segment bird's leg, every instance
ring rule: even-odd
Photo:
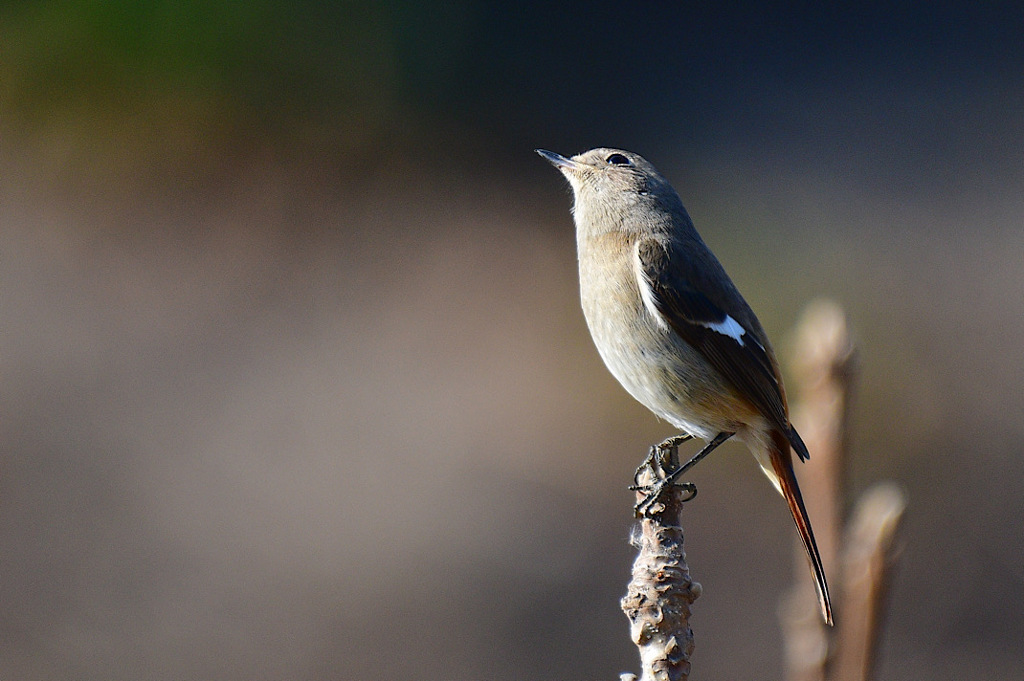
[[[731,432],[722,432],[705,445],[702,449],[687,462],[681,466],[676,466],[650,487],[651,491],[644,500],[635,505],[636,517],[643,517],[657,498],[667,486],[672,484],[682,473],[691,468],[720,445],[735,434]],[[647,461],[655,460],[659,467],[664,463],[667,454],[668,463],[675,464],[678,460],[678,445],[693,437],[685,434],[670,438],[658,445],[653,446],[649,455]],[[684,482],[677,485],[685,490],[688,495],[683,502],[693,499],[697,493],[697,487],[692,482]],[[633,489],[641,489],[638,484]],[[661,473],[666,469],[661,468]]]
[[[695,465],[709,454],[720,445],[733,436],[734,432],[722,432],[709,442],[695,455],[685,464],[671,471],[659,484],[664,485],[672,483],[678,476]]]

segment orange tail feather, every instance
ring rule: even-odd
[[[780,484],[781,490],[787,502],[806,552],[814,580],[820,605],[826,624],[833,626],[831,603],[824,571],[806,510],[793,468],[791,451],[789,440],[783,432],[776,430],[771,435],[770,461]]]

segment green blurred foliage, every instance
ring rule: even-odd
[[[418,93],[411,83],[435,80],[456,58],[463,59],[458,34],[467,28],[465,7],[456,3],[439,12],[423,9],[411,2],[219,1],[54,0],[42,3],[9,3],[0,12],[0,98],[6,131],[46,137],[53,134],[105,139],[118,135],[123,143],[145,142],[146,137],[223,135],[235,137],[271,135],[288,139],[312,135],[314,142],[352,148],[367,147],[382,136],[411,126]]]

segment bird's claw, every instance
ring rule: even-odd
[[[634,506],[635,517],[643,518],[648,516],[652,508],[666,490],[666,485],[683,491],[677,503],[686,503],[697,496],[697,486],[691,482],[672,483],[660,480],[654,484],[649,486],[639,485],[630,486],[630,491],[649,491],[644,499]]]
[[[647,517],[657,501],[666,490],[667,485],[676,490],[682,490],[682,494],[676,503],[684,503],[693,499],[697,493],[696,484],[689,482],[675,483],[674,479],[690,465],[680,467],[678,452],[679,445],[694,437],[685,433],[668,438],[659,444],[651,446],[647,456],[634,475],[634,483],[629,489],[636,492],[646,492],[645,498],[634,506],[635,516],[639,518]],[[648,470],[656,480],[651,484],[642,484],[639,479]]]

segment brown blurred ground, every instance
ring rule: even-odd
[[[631,494],[624,489],[647,444],[669,433],[613,383],[592,348],[578,309],[568,193],[543,163],[514,179],[470,178],[416,165],[382,169],[357,184],[323,166],[265,157],[200,182],[54,181],[22,158],[7,156],[0,198],[1,413],[0,442],[0,676],[44,679],[604,678],[637,665],[617,603],[628,575]],[[857,489],[886,476],[906,484],[910,500],[906,542],[881,659],[881,679],[1016,678],[1023,665],[1024,375],[1019,353],[1024,343],[1024,187],[1014,180],[965,197],[899,203],[819,180],[713,159],[674,176],[698,224],[781,346],[803,304],[827,294],[848,311],[862,353],[852,480]],[[693,474],[702,494],[685,516],[691,568],[706,591],[695,607],[695,678],[778,679],[781,666],[775,608],[789,575],[791,530],[783,507],[742,449],[732,446]]]

